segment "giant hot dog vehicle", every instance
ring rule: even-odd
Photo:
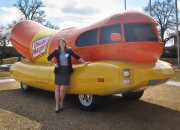
[[[73,58],[72,61],[74,70],[71,76],[69,88],[67,93],[77,95],[79,107],[84,110],[92,111],[96,109],[100,101],[100,96],[116,94],[121,93],[124,98],[133,99],[139,99],[143,94],[146,89],[166,82],[172,78],[174,74],[174,72],[170,64],[159,60],[163,50],[163,44],[160,39],[156,28],[157,22],[148,15],[141,12],[133,11],[128,11],[120,14],[116,14],[89,26],[82,28],[68,28],[60,31],[49,29],[35,22],[27,20],[17,23],[12,29],[10,37],[11,42],[18,52],[28,59],[30,60],[26,62],[18,62],[11,66],[11,71],[13,78],[21,83],[21,87],[24,91],[28,91],[33,87],[51,91],[55,91],[53,67],[48,62],[47,58],[58,46],[58,39],[63,38],[67,41],[67,45],[75,52],[86,61],[91,61],[88,65],[81,64]]]

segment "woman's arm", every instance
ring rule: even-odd
[[[49,63],[53,66],[55,67],[59,67],[58,64],[54,64],[54,61],[53,63],[52,59],[55,55],[56,53],[56,49],[54,52],[50,54],[47,58]]]
[[[52,61],[51,60],[55,55],[56,54],[56,50],[53,50],[55,51],[51,53],[47,58],[48,61]]]
[[[77,60],[85,64],[89,64],[86,62],[79,56],[71,49],[70,48],[70,52],[73,57]]]

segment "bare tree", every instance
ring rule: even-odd
[[[173,33],[175,30],[176,21],[175,18],[175,5],[174,0],[155,0],[153,4],[151,6],[151,15],[159,24],[158,29],[160,36],[162,40],[163,43],[164,41],[164,44],[167,44],[165,43],[176,35],[170,34]],[[150,13],[150,7],[149,2],[148,4],[144,9],[145,12]],[[166,33],[167,37],[165,39],[165,35]]]
[[[22,17],[24,17],[24,19],[28,20],[32,20],[38,22],[38,23],[42,23],[42,22],[46,21],[45,16],[46,18],[45,11],[41,8],[45,6],[43,5],[42,1],[38,0],[30,0],[32,1],[26,0],[18,0],[16,4],[13,5],[18,8],[21,12],[22,13]]]
[[[59,30],[59,27],[58,26],[54,26],[51,22],[48,21],[44,24],[43,25],[52,29]]]
[[[0,56],[1,54],[0,63],[3,63],[3,59],[5,55],[4,54],[4,50],[5,46],[9,44],[10,43],[9,38],[10,34],[9,31],[10,33],[9,29],[5,28],[7,27],[1,26],[0,29],[0,46],[2,46],[0,53],[1,51]]]
[[[42,3],[42,1],[40,0],[30,0],[32,1],[26,0],[18,0],[16,4],[13,5],[16,7],[21,11],[22,17],[21,19],[32,20],[42,24],[43,25],[52,29],[60,30],[59,29],[59,27],[55,26],[50,22],[46,20],[46,18],[45,11],[41,8],[46,6]]]

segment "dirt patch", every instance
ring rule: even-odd
[[[64,111],[58,114],[54,113],[55,103],[54,97],[54,93],[36,89],[29,93],[25,93],[21,91],[20,86],[18,82],[10,82],[6,83],[0,83],[0,112],[3,114],[0,114],[0,129],[19,129],[20,127],[24,129],[61,129],[59,130],[68,129],[68,130],[75,129],[101,129],[105,130],[110,129],[164,129],[180,129],[180,94],[180,87],[171,86],[167,85],[163,85],[146,90],[141,100],[137,101],[125,100],[119,95],[115,95],[104,97],[100,108],[95,112],[88,112],[82,111],[78,108],[75,95],[67,95],[65,101],[64,107]]]

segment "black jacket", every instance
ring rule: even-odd
[[[57,49],[53,52],[47,57],[48,61],[50,61],[54,56],[56,58],[57,62],[57,63],[59,66],[57,69],[55,66],[54,73],[57,74],[60,72],[61,67],[59,58],[60,54],[60,50],[58,49]],[[72,56],[76,59],[79,60],[80,58],[77,54],[72,51],[72,49],[68,49],[64,51],[70,55],[67,57],[68,61],[68,66],[71,74],[73,71],[71,60],[71,56]]]

